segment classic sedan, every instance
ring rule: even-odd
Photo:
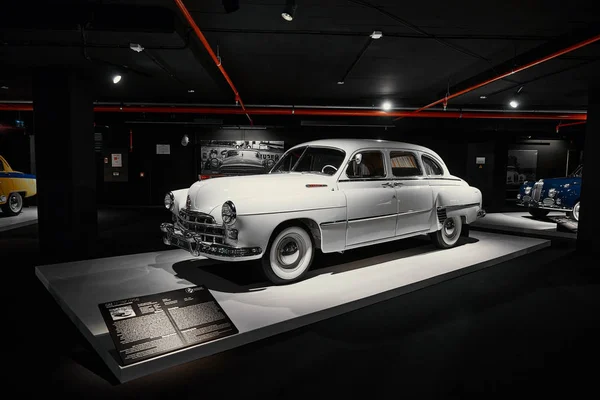
[[[161,224],[164,243],[182,248],[194,255],[225,261],[260,260],[265,276],[276,285],[301,280],[311,266],[316,249],[325,253],[338,252],[428,233],[438,248],[450,248],[456,245],[460,236],[468,235],[468,225],[484,214],[481,191],[460,178],[452,175],[439,155],[427,148],[406,143],[374,140],[318,140],[295,146],[288,150],[267,174],[250,176],[225,177],[195,182],[191,187],[169,192],[165,197],[165,207],[172,212],[172,222]]]
[[[583,166],[581,165],[572,173],[566,177],[541,179],[536,182],[524,182],[521,186],[517,198],[517,205],[526,207],[531,215],[537,218],[545,217],[551,211],[564,211],[572,219],[578,222],[579,218],[581,185]]]
[[[37,194],[36,181],[36,176],[13,170],[6,160],[0,155],[0,206],[4,214],[13,216],[21,213],[23,206],[24,199],[33,196]]]

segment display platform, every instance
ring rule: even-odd
[[[0,210],[0,232],[18,228],[25,226],[36,224],[38,219],[37,207],[34,206],[30,207],[24,207],[21,213],[17,215],[13,216],[9,216],[5,214]]]
[[[503,213],[490,213],[486,214],[485,218],[481,218],[470,225],[474,229],[483,229],[490,232],[507,233],[519,233],[542,237],[568,239],[576,239],[577,223],[569,219],[564,212],[552,212],[542,219],[536,219],[527,212],[505,212]]]
[[[247,284],[238,280],[235,268],[249,268],[249,263],[225,264],[202,258],[194,258],[182,249],[40,266],[36,267],[36,274],[63,310],[92,345],[121,383],[177,365],[224,351],[345,313],[518,257],[551,245],[547,240],[472,231],[470,238],[461,238],[461,245],[452,249],[438,250],[425,235],[419,241],[422,245],[366,258],[361,257],[361,250],[345,252],[346,263],[319,268],[319,257],[315,257],[315,268],[309,272],[307,279],[291,285],[271,286],[266,283]],[[191,287],[195,285],[205,285],[238,329],[237,334],[173,352],[126,366],[120,365],[115,348],[98,307],[100,303]],[[233,274],[236,278],[226,279]]]

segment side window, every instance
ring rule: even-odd
[[[425,170],[426,175],[435,175],[439,176],[443,175],[443,170],[439,164],[434,160],[431,158],[427,156],[422,156],[422,159]]]
[[[393,151],[389,153],[392,167],[392,174],[396,177],[403,177],[418,176],[423,175],[421,171],[416,158],[414,154],[410,152],[402,151]]]
[[[354,160],[349,163],[346,173],[349,178],[382,178],[386,176],[383,156],[380,151],[366,151],[362,152],[362,160],[360,164],[356,164]]]

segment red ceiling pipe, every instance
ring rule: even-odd
[[[436,101],[414,111],[415,114],[431,107],[467,93],[491,83],[532,67],[580,48],[600,40],[600,35],[597,35],[588,39],[573,45],[531,62],[505,73],[455,93],[444,97]]]
[[[367,109],[329,109],[307,108],[279,108],[261,107],[244,109],[229,107],[187,107],[179,106],[175,107],[163,106],[95,106],[93,111],[101,113],[160,113],[183,114],[243,115],[247,114],[258,115],[270,115],[291,116],[295,115],[306,116],[337,116],[360,117],[402,117],[435,118],[478,119],[512,119],[535,120],[553,120],[586,121],[588,116],[584,113],[569,113],[557,114],[539,113],[477,112],[431,111],[415,114],[411,111],[383,111]],[[0,104],[0,111],[32,111],[34,107],[30,104]]]
[[[193,29],[196,35],[206,49],[228,83],[234,93],[236,102],[238,101],[244,113],[246,110],[245,106],[240,96],[238,91],[227,73],[223,67],[221,62],[212,49],[210,45],[200,29],[195,22],[193,18],[187,9],[182,0],[174,0],[179,9],[183,14],[189,24]],[[248,113],[245,113],[252,126],[253,122]]]
[[[587,115],[582,113],[558,114],[526,113],[480,112],[454,112],[432,111],[416,114],[410,111],[388,111],[351,109],[285,108],[249,108],[244,111],[237,108],[215,107],[169,107],[159,106],[155,107],[127,106],[97,106],[93,108],[96,112],[161,113],[219,114],[238,115],[247,113],[253,115],[285,115],[290,116],[294,115],[307,116],[340,116],[363,117],[407,117],[430,118],[487,119],[513,119],[546,120],[566,120],[583,121],[587,120]]]
[[[562,124],[564,123],[559,123],[556,127],[556,132],[558,133],[561,127],[567,127],[577,125],[584,124],[587,122],[585,121],[577,121],[575,122],[568,123]]]

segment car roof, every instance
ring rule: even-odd
[[[353,153],[361,148],[371,147],[393,149],[401,149],[417,151],[428,153],[435,156],[441,160],[441,157],[434,151],[426,147],[409,143],[393,141],[373,139],[323,139],[306,142],[293,147],[299,147],[307,145],[334,147],[339,148],[349,153]]]

